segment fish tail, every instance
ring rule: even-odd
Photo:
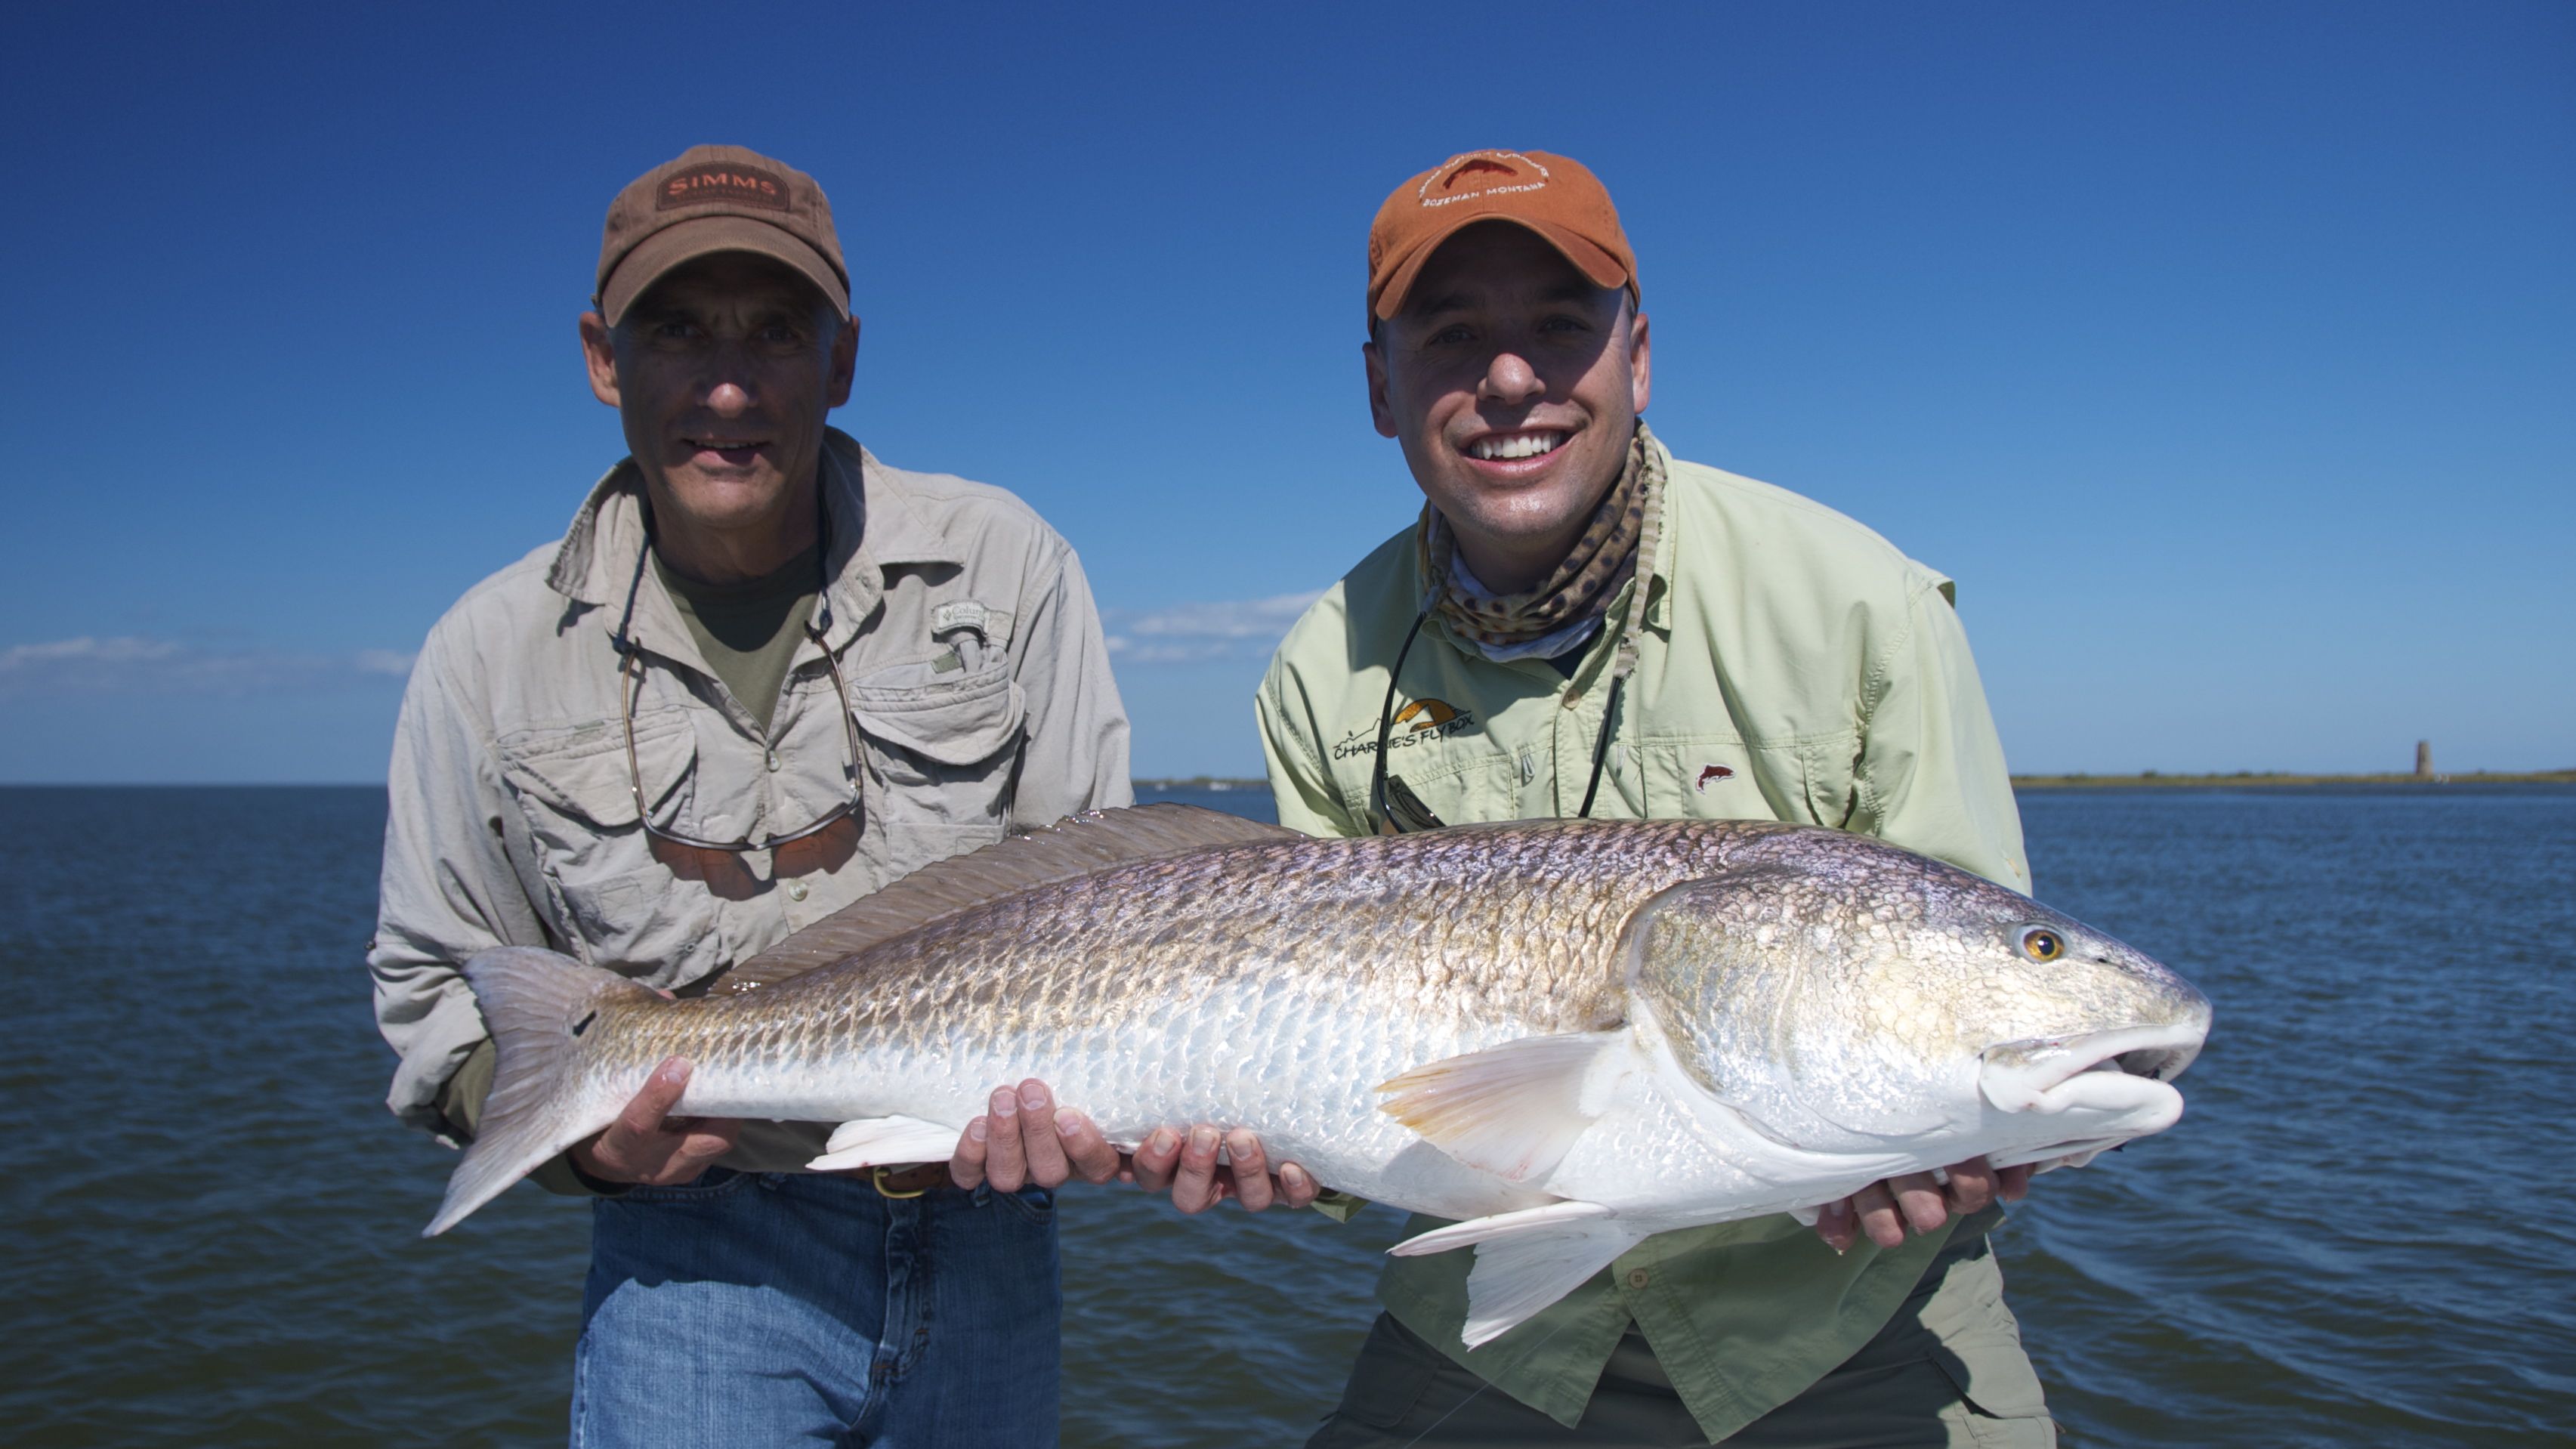
[[[475,1136],[452,1175],[443,1202],[422,1236],[439,1235],[543,1163],[609,1124],[619,1104],[586,1104],[577,1066],[587,1054],[580,1037],[601,1004],[652,997],[652,992],[628,980],[541,948],[507,947],[480,952],[462,967],[496,1047],[495,1075]]]

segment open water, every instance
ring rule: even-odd
[[[1998,1237],[2015,1304],[2069,1444],[2083,1446],[2532,1445],[2576,1442],[2576,1222],[2564,1183],[2576,1150],[2576,789],[2034,793],[2022,802],[2042,898],[2176,965],[2217,1003],[2216,1035],[2183,1084],[2192,1109],[2179,1128],[2085,1169],[2046,1176]],[[395,1124],[379,1105],[391,1061],[372,1029],[361,955],[371,924],[384,795],[365,789],[13,789],[0,800],[0,1440],[23,1445],[560,1443],[586,1238],[586,1209],[521,1187],[445,1239],[419,1239],[453,1157]],[[1068,1192],[1065,1441],[1069,1446],[1297,1444],[1331,1403],[1371,1312],[1368,1284],[1399,1217],[1375,1208],[1345,1228],[1301,1214],[1179,1216],[1127,1189]],[[1194,796],[1218,807],[1266,814],[1265,795]]]

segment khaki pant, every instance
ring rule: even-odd
[[[2000,1301],[2001,1279],[1982,1237],[1946,1249],[1888,1326],[1856,1354],[1799,1395],[1722,1442],[1732,1449],[2048,1449],[2057,1439],[2012,1316]],[[1619,1342],[1578,1425],[1570,1429],[1495,1389],[1388,1315],[1381,1314],[1360,1353],[1340,1404],[1306,1449],[1467,1449],[1471,1446],[1631,1446],[1674,1449],[1711,1443],[1686,1410],[1648,1344],[1633,1327]]]

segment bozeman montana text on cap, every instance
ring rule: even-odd
[[[612,202],[606,218],[593,302],[611,327],[652,283],[684,262],[716,252],[746,252],[771,257],[795,269],[820,288],[844,319],[850,315],[848,278],[828,201],[811,176],[740,146],[698,146],[629,183]]]
[[[1635,259],[1605,187],[1586,167],[1567,158],[1538,151],[1481,150],[1460,154],[1400,185],[1383,203],[1370,230],[1368,303],[1374,319],[1395,317],[1420,270],[1441,243],[1466,226],[1487,220],[1515,222],[1544,238],[1598,287],[1624,286],[1641,305]]]

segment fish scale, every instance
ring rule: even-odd
[[[836,1123],[831,1165],[938,1159],[996,1085],[1035,1075],[1124,1146],[1162,1125],[1212,1120],[1259,1132],[1272,1161],[1296,1161],[1326,1185],[1466,1223],[1398,1245],[1399,1253],[1474,1245],[1469,1344],[1502,1332],[1649,1232],[1832,1202],[1871,1181],[1992,1151],[2073,1157],[2171,1123],[2181,1101],[2164,1079],[2187,1065],[2208,1025],[2208,1004],[2158,963],[2000,886],[1862,836],[1768,822],[1520,822],[1359,840],[1319,840],[1179,806],[1089,816],[925,870],[755,959],[705,997],[673,1001],[543,952],[508,947],[466,966],[500,1050],[492,1105],[431,1231],[440,1231],[536,1164],[600,1129],[668,1055],[692,1061],[683,1114]],[[2068,944],[2063,962],[2033,956],[2032,930]]]
[[[1602,916],[1624,914],[1702,861],[1642,858],[1635,850],[1590,850],[1583,892],[1545,891],[1544,854],[1535,850],[1481,851],[1470,840],[1448,840],[1442,852],[1354,852],[1375,842],[1315,841],[1221,851],[1178,870],[1165,863],[1119,870],[1035,892],[884,944],[825,977],[809,975],[751,996],[706,999],[697,1009],[755,1019],[785,1016],[798,1022],[798,1049],[820,1049],[833,1039],[824,1019],[838,1007],[853,1012],[846,1026],[877,1044],[932,1030],[1109,1027],[1132,1015],[1205,994],[1214,983],[1267,967],[1301,969],[1399,1004],[1437,995],[1460,1019],[1507,1023],[1530,1032],[1567,1029],[1614,985]],[[1241,902],[1246,882],[1298,881],[1302,888]],[[1361,943],[1393,936],[1413,948],[1404,954],[1371,953]],[[1319,936],[1346,943],[1318,957],[1304,945]],[[714,1026],[715,1040],[748,1040]]]

